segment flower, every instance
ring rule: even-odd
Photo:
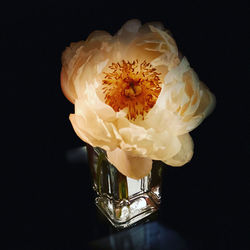
[[[75,105],[75,113],[70,115],[70,120],[77,135],[85,142],[95,147],[100,147],[107,151],[108,160],[123,174],[132,178],[139,179],[149,174],[152,167],[152,160],[159,160],[171,166],[182,166],[192,158],[193,152],[193,142],[189,132],[198,126],[213,109],[215,105],[215,97],[200,80],[189,64],[186,58],[181,56],[174,40],[170,34],[161,23],[147,23],[142,26],[139,20],[128,20],[114,36],[104,31],[93,31],[85,41],[73,43],[63,52],[62,59],[61,84],[64,95]]]

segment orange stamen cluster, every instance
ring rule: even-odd
[[[105,76],[103,82],[103,91],[105,95],[105,103],[112,107],[114,111],[118,112],[123,109],[127,107],[128,109],[127,118],[132,120],[136,119],[138,115],[141,115],[143,120],[145,115],[154,105],[159,95],[161,90],[160,81],[159,77],[160,73],[157,73],[155,68],[153,68],[151,64],[144,61],[139,64],[137,60],[131,62],[123,60],[121,63],[113,63],[108,67],[113,71],[109,73],[104,72]]]

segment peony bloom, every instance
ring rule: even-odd
[[[192,158],[193,152],[193,142],[189,132],[198,126],[212,110],[215,104],[215,97],[200,80],[189,64],[186,58],[180,56],[175,41],[161,23],[147,23],[142,26],[139,20],[130,20],[123,25],[116,35],[112,36],[104,31],[93,31],[85,41],[73,43],[63,52],[62,59],[61,86],[64,94],[75,106],[75,114],[70,114],[70,120],[76,133],[82,140],[91,145],[106,150],[109,161],[123,174],[132,178],[138,179],[148,175],[152,167],[152,160],[159,160],[171,166],[182,166]]]

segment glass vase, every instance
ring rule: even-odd
[[[162,166],[161,161],[153,161],[152,169],[149,175],[139,180],[137,180],[127,177],[122,174],[107,160],[107,156],[105,150],[96,147],[94,148],[88,145],[87,145],[89,163],[93,179],[93,187],[97,195],[95,202],[100,211],[103,213],[113,226],[120,229],[128,227],[143,220],[150,215],[158,210],[160,205],[161,197]]]

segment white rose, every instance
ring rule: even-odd
[[[175,41],[160,23],[147,23],[143,25],[137,20],[130,20],[124,24],[117,34],[113,36],[103,31],[96,31],[90,34],[86,40],[71,44],[64,52],[62,58],[61,85],[65,95],[75,106],[75,114],[70,114],[70,120],[77,135],[85,142],[95,147],[100,147],[107,151],[108,159],[121,173],[132,178],[138,179],[147,175],[152,167],[152,160],[160,160],[171,166],[182,166],[192,158],[193,152],[193,142],[188,132],[198,126],[201,122],[212,110],[215,104],[215,98],[205,85],[200,81],[185,57],[180,59]]]

